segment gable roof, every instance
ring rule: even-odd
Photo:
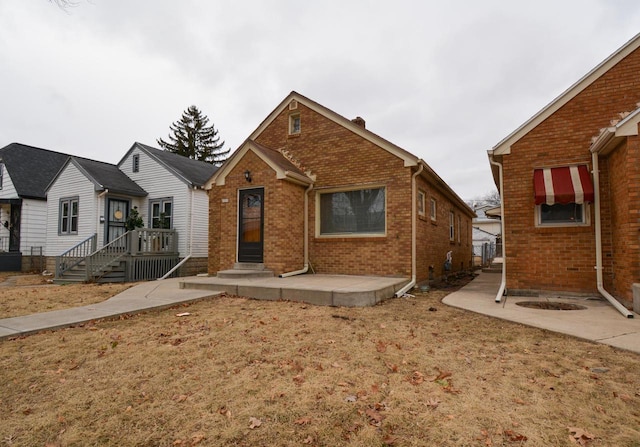
[[[495,155],[504,155],[510,153],[511,146],[546,119],[558,110],[590,85],[592,84],[623,59],[640,47],[640,32],[610,56],[575,83],[536,114],[510,134],[497,144],[489,152]]]
[[[49,184],[69,159],[70,155],[17,143],[11,143],[0,150],[0,159],[4,164],[10,176],[19,197],[46,200],[46,191]]]
[[[147,192],[122,172],[116,165],[89,159],[78,157],[71,157],[67,163],[73,163],[88,179],[94,183],[96,191],[104,191],[108,190],[110,193],[114,193],[140,197],[146,196]]]
[[[410,166],[416,166],[419,160],[416,156],[370,131],[353,121],[342,116],[312,100],[294,91],[292,91],[267,117],[249,137],[248,140],[255,140],[284,109],[294,100],[304,105],[319,114],[358,135],[403,160],[405,167]]]
[[[252,140],[248,139],[238,148],[224,164],[205,184],[205,189],[210,189],[214,184],[218,186],[224,185],[226,177],[248,151],[252,151],[264,162],[272,169],[276,172],[276,178],[281,179],[285,179],[295,183],[306,185],[313,183],[313,179],[305,174],[302,170],[295,165],[280,152],[276,150],[268,148]]]
[[[137,142],[135,142],[117,165],[119,168],[133,150],[137,148],[162,165],[182,181],[191,187],[203,188],[205,184],[215,173],[219,167],[209,163],[188,158],[174,153]]]

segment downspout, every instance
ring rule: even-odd
[[[411,281],[395,293],[395,297],[401,297],[414,287],[416,283],[417,269],[416,265],[417,249],[416,245],[417,233],[417,225],[416,221],[417,217],[417,206],[416,202],[417,198],[417,193],[416,178],[424,170],[424,164],[419,160],[418,162],[419,166],[418,170],[412,175],[412,210],[411,217],[412,215],[411,245],[412,243],[411,252],[411,270],[412,272]]]
[[[606,299],[624,316],[628,318],[633,318],[633,314],[629,311],[607,291],[604,289],[603,280],[602,251],[601,218],[600,201],[599,170],[599,162],[597,152],[592,152],[593,175],[594,185],[595,229],[596,251],[596,261],[597,289],[602,296]]]
[[[312,182],[305,191],[304,196],[304,234],[303,238],[304,252],[304,261],[303,268],[298,270],[284,273],[280,274],[279,277],[283,278],[307,273],[309,266],[308,243],[309,245],[308,236],[308,194],[313,188],[314,184]]]
[[[105,196],[109,193],[109,188],[104,188],[106,189],[97,195],[98,201],[96,204],[97,211],[96,228],[96,244],[100,233],[100,216],[101,212],[99,200]],[[103,224],[106,226],[109,217],[105,215]],[[103,245],[104,243],[104,239],[105,229],[104,227],[102,232],[103,238]],[[103,211],[106,207],[103,203],[102,209]]]
[[[500,202],[501,214],[501,219],[502,253],[503,262],[501,276],[501,283],[495,298],[495,303],[500,303],[506,291],[506,262],[507,258],[506,255],[505,232],[505,223],[504,202],[503,193],[504,189],[503,174],[503,168],[502,164],[494,160],[492,152],[489,158],[491,164],[498,167],[499,173],[500,192],[501,198]]]
[[[171,269],[164,275],[157,280],[163,280],[167,278],[174,272],[187,262],[191,258],[192,254],[193,238],[193,219],[194,211],[195,193],[196,187],[194,186],[191,191],[190,215],[189,224],[189,254],[184,258],[175,266]]]

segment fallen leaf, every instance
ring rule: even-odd
[[[261,426],[262,422],[260,419],[254,417],[250,417],[249,420],[250,424],[249,427],[250,429],[254,429]]]
[[[172,400],[179,403],[184,401],[187,400],[188,396],[183,394],[179,395],[174,395],[172,398]]]
[[[376,345],[376,350],[381,353],[385,352],[387,348],[387,345],[382,341],[378,341]]]
[[[311,444],[314,440],[312,436],[308,436],[303,442],[303,444]]]
[[[447,378],[452,376],[452,372],[450,371],[441,371],[438,369],[439,374],[438,375],[435,379],[433,379],[434,382],[441,381]]]
[[[581,446],[587,446],[589,442],[596,438],[595,436],[589,433],[583,429],[574,427],[567,427],[571,434],[570,439],[575,443]]]
[[[205,435],[202,433],[199,432],[197,433],[192,434],[190,442],[190,446],[194,446],[200,443],[201,442],[205,439]]]
[[[376,411],[372,409],[368,409],[364,411],[369,420],[369,424],[373,426],[379,427],[382,423],[383,417],[381,414]]]
[[[311,424],[312,419],[309,417],[303,417],[294,421],[294,424],[299,425],[307,425]]]
[[[432,398],[427,401],[426,404],[429,407],[435,409],[439,406],[440,401],[438,399]]]
[[[418,371],[414,371],[414,372],[410,378],[409,377],[409,382],[414,385],[418,385],[422,383],[424,381],[424,377],[423,374]]]
[[[293,377],[293,381],[298,385],[301,385],[305,380],[303,376],[299,374]]]
[[[511,430],[505,430],[503,433],[506,438],[511,442],[522,442],[527,441],[527,437],[519,433],[515,432]]]

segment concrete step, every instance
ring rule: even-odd
[[[273,271],[264,269],[260,270],[242,269],[233,269],[229,270],[220,271],[216,274],[218,278],[234,278],[238,279],[243,278],[260,278],[273,277],[274,275]]]
[[[239,263],[235,263],[234,266],[233,270],[255,270],[253,271],[261,270],[265,270],[265,266],[264,263],[253,263],[241,262]]]

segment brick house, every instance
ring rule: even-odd
[[[626,309],[632,307],[634,283],[640,282],[640,141],[638,134],[640,91],[640,33],[489,151],[494,179],[502,196],[503,238],[506,259],[502,286],[496,300],[500,299],[505,289],[511,294],[528,294],[546,291],[580,294],[602,294],[624,314],[630,316]]]
[[[210,195],[209,242],[209,273],[240,267],[242,263],[258,263],[280,276],[312,270],[318,273],[407,277],[419,282],[445,273],[444,263],[450,251],[453,259],[449,266],[452,272],[470,268],[472,259],[471,224],[474,213],[424,161],[366,129],[363,118],[350,120],[293,91],[268,116],[207,183]]]

